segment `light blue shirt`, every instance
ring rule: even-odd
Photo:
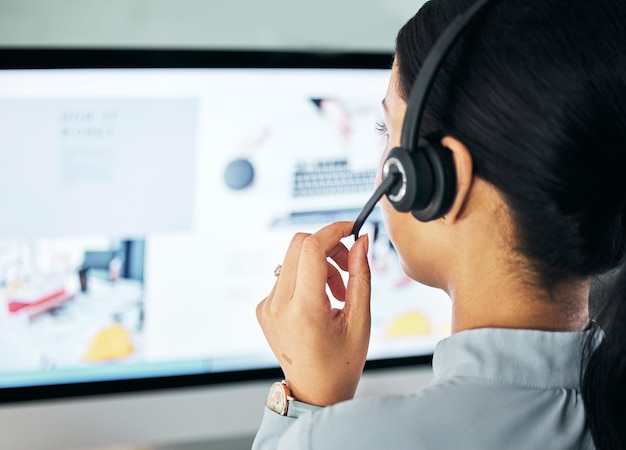
[[[357,398],[293,418],[281,416],[266,409],[252,449],[342,449],[498,449],[594,449],[593,441],[585,423],[585,412],[579,388],[585,338],[589,332],[553,332],[488,328],[458,332],[438,343],[434,355],[432,384],[419,393],[410,395]]]

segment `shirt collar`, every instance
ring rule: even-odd
[[[603,338],[602,332],[594,322],[586,331],[570,332],[550,332],[546,331],[493,328],[467,330],[456,333],[438,343],[433,358],[433,384],[454,377],[467,377],[540,388],[579,388],[584,357],[588,354],[585,350],[585,344],[589,342],[593,350]]]

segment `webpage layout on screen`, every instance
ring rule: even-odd
[[[384,145],[375,130],[390,72],[383,69],[110,69],[100,70],[0,71],[0,352],[0,387],[251,369],[277,366],[257,323],[254,308],[272,290],[274,269],[281,261],[294,232],[312,232],[335,220],[353,220],[373,191],[377,169]],[[372,331],[369,358],[376,359],[428,354],[450,331],[450,304],[444,293],[409,280],[402,272],[380,217],[375,212],[362,231],[370,234],[370,262],[372,270]]]

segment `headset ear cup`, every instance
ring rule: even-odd
[[[383,176],[387,177],[390,172],[400,173],[401,180],[387,195],[389,201],[396,210],[400,212],[409,212],[417,208],[419,209],[426,207],[431,195],[432,183],[432,172],[427,161],[424,153],[414,151],[399,147],[391,149],[388,155],[383,166]]]
[[[424,154],[432,172],[432,194],[429,198],[427,204],[420,208],[415,208],[411,210],[412,215],[419,220],[424,222],[440,218],[448,212],[453,203],[456,192],[456,173],[451,151],[437,142],[432,142],[424,138],[420,137],[417,152]]]

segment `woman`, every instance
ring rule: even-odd
[[[296,234],[289,248],[273,290],[257,309],[258,320],[283,370],[295,413],[284,416],[267,409],[255,442],[256,448],[535,448],[626,448],[626,274],[621,269],[626,251],[626,188],[622,171],[626,163],[626,9],[622,0],[529,0],[522,2],[495,0],[489,3],[457,42],[438,73],[428,99],[420,135],[438,138],[450,153],[456,176],[456,190],[450,207],[439,219],[423,222],[395,210],[386,199],[381,200],[384,222],[406,274],[416,281],[445,290],[452,301],[452,335],[438,344],[433,360],[434,382],[417,395],[352,399],[365,361],[369,336],[369,298],[368,237],[362,235],[348,251],[339,240],[350,234],[352,223],[334,223],[312,235]],[[471,0],[431,0],[399,32],[389,87],[384,99],[385,154],[399,145],[408,94],[427,53],[447,25],[472,4]],[[591,280],[610,272],[615,290],[603,285],[608,313],[591,322],[588,306]],[[344,310],[331,310],[324,286],[345,303]],[[347,287],[327,258],[349,273]]]

